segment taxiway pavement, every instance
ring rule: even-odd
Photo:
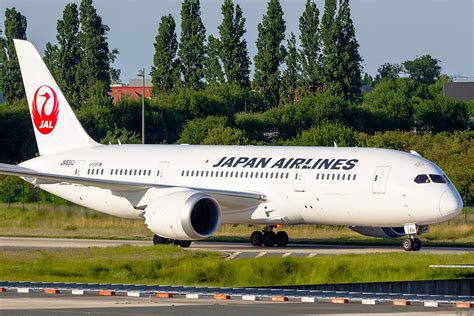
[[[199,241],[192,244],[189,250],[219,251],[229,254],[228,259],[245,258],[280,257],[312,257],[317,255],[334,254],[355,254],[404,252],[401,246],[381,245],[383,246],[363,245],[341,245],[319,244],[290,244],[286,247],[256,247],[249,244],[251,243],[225,242],[213,242]],[[101,247],[109,247],[125,245],[142,246],[152,246],[152,241],[124,240],[73,239],[63,238],[40,238],[18,237],[0,237],[0,248],[4,247],[23,248],[78,248]],[[436,254],[462,254],[474,251],[474,248],[464,247],[423,247],[421,252]]]

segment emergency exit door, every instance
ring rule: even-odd
[[[169,162],[160,162],[158,168],[157,172],[156,177],[155,183],[160,184],[166,184],[166,175],[169,164]]]
[[[297,192],[304,192],[305,190],[305,177],[306,169],[298,169],[295,171],[294,180],[294,191]]]
[[[386,191],[386,186],[390,172],[391,168],[390,166],[378,166],[376,170],[373,181],[373,186],[372,188],[374,193],[384,194]]]

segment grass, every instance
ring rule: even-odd
[[[83,238],[132,239],[151,240],[152,235],[142,220],[133,220],[123,219],[100,213],[76,206],[41,204],[26,204],[25,206],[19,205],[14,205],[9,208],[5,205],[0,205],[0,235],[5,236],[58,237]],[[399,240],[380,239],[363,236],[345,227],[338,226],[308,225],[284,226],[293,241],[305,242],[358,243],[395,243],[399,244]],[[441,224],[431,225],[429,233],[422,236],[424,241],[439,244],[461,244],[465,246],[474,246],[474,207],[468,207],[465,211],[452,220]],[[235,227],[231,225],[222,225],[215,235],[211,240],[224,240],[247,241],[252,231],[259,228],[242,225]]]
[[[418,253],[371,254],[357,255],[336,255],[318,256],[311,258],[270,258],[222,260],[219,253],[187,251],[171,246],[134,247],[130,245],[110,248],[66,249],[46,250],[4,249],[0,254],[0,275],[3,280],[20,281],[69,282],[90,282],[140,284],[156,284],[210,286],[252,286],[283,285],[383,281],[442,279],[474,277],[474,272],[469,269],[443,269],[429,268],[429,264],[470,263],[474,262],[474,253],[447,256]]]

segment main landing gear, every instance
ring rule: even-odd
[[[285,231],[280,231],[276,233],[272,230],[276,226],[265,226],[262,231],[255,231],[251,234],[250,239],[252,246],[261,246],[263,245],[267,247],[271,247],[275,246],[275,244],[279,247],[283,247],[287,246],[289,240],[288,235]]]
[[[179,246],[183,248],[187,248],[190,247],[191,243],[191,241],[185,240],[177,240],[165,238],[155,234],[153,237],[153,242],[155,245],[164,244],[174,244]]]

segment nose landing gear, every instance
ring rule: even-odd
[[[404,227],[405,233],[409,236],[403,242],[402,246],[405,251],[418,251],[422,248],[422,244],[420,239],[416,237],[419,233],[420,234],[428,232],[428,226],[419,226],[415,224],[405,224]]]
[[[407,251],[418,251],[421,249],[422,245],[421,241],[420,239],[413,236],[410,236],[404,240],[402,245],[404,250]]]
[[[287,246],[289,240],[288,235],[285,231],[280,231],[276,233],[272,230],[276,226],[265,226],[262,231],[255,231],[251,234],[250,239],[252,246],[261,246],[263,245],[267,247],[271,247],[275,246],[275,244],[279,247],[283,247]]]

